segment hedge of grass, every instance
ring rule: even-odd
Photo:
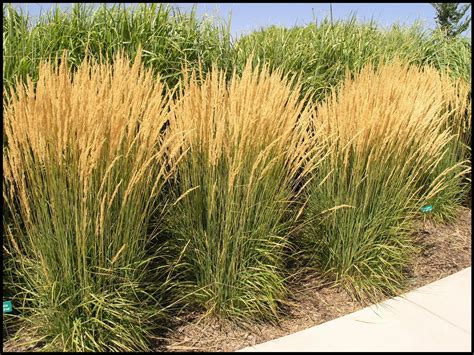
[[[241,67],[249,55],[253,54],[256,61],[261,61],[269,64],[271,68],[279,68],[286,73],[301,74],[303,95],[309,90],[314,91],[314,100],[319,101],[342,82],[348,69],[352,74],[358,72],[368,63],[375,65],[392,61],[398,58],[407,63],[417,65],[432,65],[442,71],[448,71],[452,77],[464,79],[468,83],[471,79],[471,41],[464,38],[449,39],[438,31],[427,32],[417,23],[410,27],[394,25],[387,29],[382,29],[373,21],[361,24],[354,16],[350,18],[332,23],[327,19],[303,27],[285,28],[274,26],[256,31],[239,39],[235,46],[236,64]]]
[[[140,45],[144,65],[153,69],[170,86],[176,85],[183,65],[194,66],[201,60],[204,69],[209,68],[212,62],[216,61],[226,66],[231,54],[230,32],[228,27],[222,20],[218,25],[209,20],[200,20],[193,9],[190,13],[183,12],[176,8],[161,4],[140,4],[134,8],[118,5],[108,6],[104,4],[95,8],[89,4],[74,4],[68,12],[56,7],[45,13],[34,23],[26,14],[10,5],[3,5],[3,86],[13,85],[16,77],[24,81],[28,75],[36,82],[38,75],[39,62],[50,57],[61,56],[65,49],[68,53],[68,64],[75,69],[87,54],[95,58],[108,56],[111,61],[120,50],[133,59]]]

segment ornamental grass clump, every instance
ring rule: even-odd
[[[176,103],[173,107],[170,129],[189,132],[187,142],[190,153],[178,163],[175,196],[184,196],[176,203],[168,221],[170,242],[183,261],[180,270],[179,288],[191,303],[202,307],[211,315],[243,320],[254,319],[275,319],[280,301],[285,297],[286,289],[283,267],[288,244],[288,234],[297,215],[296,199],[302,190],[307,177],[320,160],[321,144],[308,141],[307,130],[311,109],[298,100],[299,90],[292,91],[287,78],[277,71],[270,75],[267,67],[252,70],[249,61],[241,77],[233,73],[229,82],[225,81],[226,73],[215,68],[201,82],[195,72],[184,80]]]
[[[123,56],[116,56],[113,66],[86,59],[73,76],[66,66],[67,58],[63,57],[60,65],[45,62],[40,66],[37,84],[18,85],[4,104],[4,127],[8,142],[3,158],[4,174],[3,196],[11,216],[10,223],[4,225],[12,278],[13,300],[26,330],[35,332],[34,341],[41,341],[50,349],[73,351],[106,351],[149,350],[148,335],[161,324],[164,313],[161,296],[167,289],[167,284],[159,281],[156,276],[162,271],[156,261],[157,253],[152,245],[157,230],[149,227],[150,219],[160,205],[160,192],[181,153],[182,137],[163,133],[163,127],[169,116],[170,99],[162,94],[164,86],[142,67],[139,52],[132,66]]]
[[[419,213],[420,207],[429,204],[443,189],[448,188],[453,180],[445,178],[454,170],[458,174],[465,174],[469,169],[461,162],[454,162],[435,175],[441,161],[449,151],[449,145],[456,137],[445,125],[448,115],[444,107],[443,96],[446,92],[439,72],[432,68],[421,69],[396,62],[374,70],[371,65],[366,67],[353,79],[348,76],[340,89],[318,106],[313,125],[320,128],[320,134],[315,134],[316,141],[322,135],[330,138],[329,158],[322,162],[313,179],[307,208],[304,231],[300,244],[311,265],[352,292],[354,296],[362,300],[386,294],[397,294],[404,286],[405,276],[404,272],[416,250],[411,238],[412,222]]]
[[[454,134],[453,139],[448,143],[446,152],[434,171],[424,179],[425,184],[433,180],[444,171],[453,166],[457,168],[451,169],[446,173],[442,175],[444,180],[443,187],[432,199],[430,203],[433,207],[433,211],[431,217],[441,222],[452,222],[460,210],[460,206],[466,202],[466,198],[470,199],[468,193],[470,192],[471,182],[465,169],[469,170],[471,167],[471,121],[472,117],[471,112],[470,85],[462,79],[451,79],[444,72],[441,78],[443,90],[443,102],[444,106],[443,110],[446,114],[446,119],[442,128]]]

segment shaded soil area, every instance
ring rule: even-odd
[[[203,313],[185,313],[174,317],[170,326],[170,331],[161,338],[156,338],[155,351],[234,351],[284,336],[337,318],[356,311],[367,306],[354,299],[344,289],[325,283],[321,280],[307,275],[290,285],[290,298],[284,306],[285,310],[280,319],[279,324],[264,323],[260,324],[253,323],[238,326],[228,321],[205,317]],[[471,210],[466,208],[462,210],[453,224],[436,224],[430,221],[420,221],[415,239],[420,249],[420,253],[408,270],[410,280],[406,292],[450,275],[471,265]],[[31,351],[35,348],[19,346],[8,340],[3,346],[3,351]]]
[[[202,314],[187,314],[181,318],[177,317],[172,331],[163,338],[158,341],[156,351],[234,351],[284,336],[335,319],[363,308],[367,305],[361,303],[352,298],[344,289],[325,284],[318,278],[306,277],[290,287],[291,295],[290,300],[285,307],[287,311],[282,316],[278,325],[266,324],[249,324],[238,326],[227,321],[206,318],[202,319]],[[471,265],[471,210],[466,208],[461,210],[457,219],[451,224],[437,224],[431,221],[419,222],[418,232],[414,236],[420,251],[408,271],[410,278],[406,291],[415,289],[457,272]]]

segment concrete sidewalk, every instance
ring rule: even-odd
[[[244,352],[259,351],[398,351],[471,351],[471,266],[457,273],[406,294],[366,308],[345,316],[281,338],[257,345],[239,350]]]

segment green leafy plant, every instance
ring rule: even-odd
[[[284,28],[273,26],[256,31],[239,39],[235,45],[235,63],[241,70],[249,56],[253,53],[255,63],[268,63],[271,69],[279,68],[283,73],[301,74],[303,97],[308,90],[314,92],[313,98],[317,103],[322,100],[343,82],[347,69],[354,75],[369,63],[375,66],[391,62],[397,58],[406,63],[418,65],[432,65],[441,70],[449,69],[450,75],[463,78],[466,82],[470,82],[471,74],[471,42],[464,38],[447,39],[440,31],[428,32],[417,23],[410,27],[395,24],[385,30],[372,21],[360,24],[354,16],[348,19],[332,22],[326,18],[302,27]]]

